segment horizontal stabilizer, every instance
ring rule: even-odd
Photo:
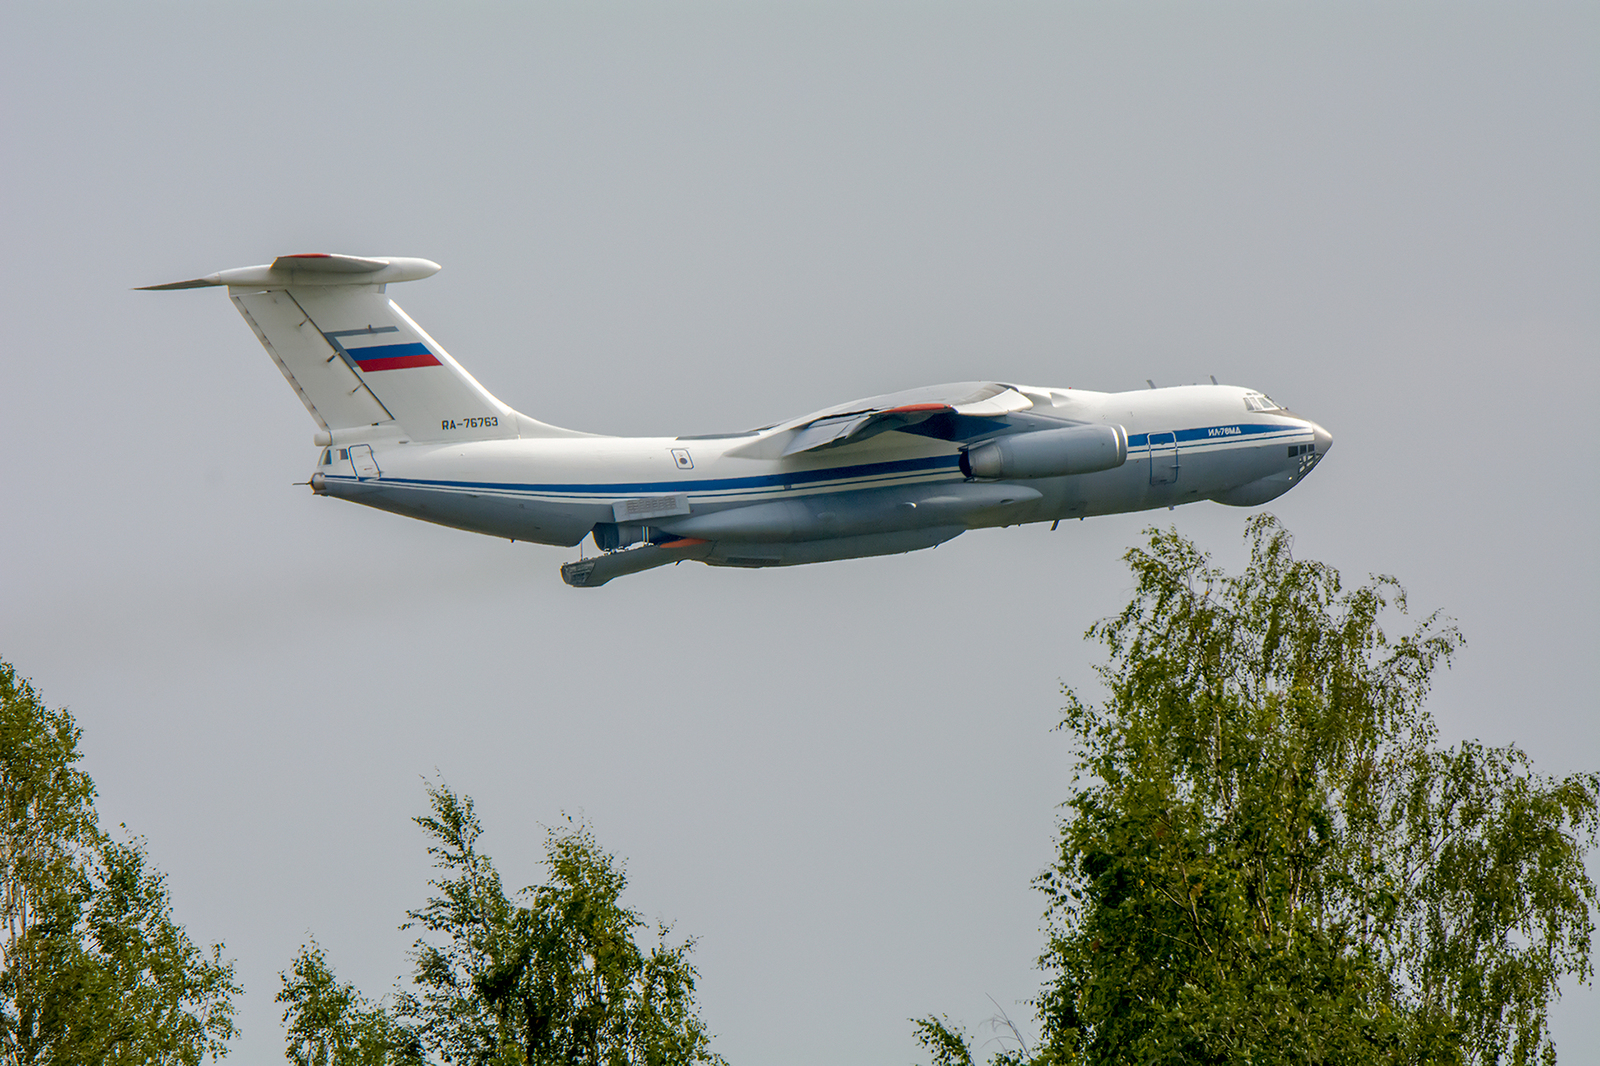
[[[350,274],[371,273],[382,269],[391,263],[387,259],[320,253],[305,253],[276,257],[271,265],[272,270],[295,270],[323,274]]]
[[[213,274],[208,277],[176,282],[146,286],[136,287],[136,291],[158,291],[188,289],[217,286],[224,283],[218,280],[219,275]]]
[[[441,266],[428,260],[402,257],[361,257],[320,253],[278,256],[271,264],[231,269],[190,280],[139,287],[142,291],[159,291],[221,286],[261,289],[280,289],[340,285],[377,285],[425,278],[439,271]]]

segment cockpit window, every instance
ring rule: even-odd
[[[1258,411],[1265,411],[1282,410],[1281,406],[1263,394],[1256,392],[1248,392],[1243,398],[1246,409],[1253,412]]]

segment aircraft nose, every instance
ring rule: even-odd
[[[1313,432],[1313,449],[1312,454],[1318,459],[1325,455],[1332,445],[1332,435],[1318,423],[1293,411],[1285,410],[1283,413],[1299,421]]]

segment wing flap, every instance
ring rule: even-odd
[[[1015,388],[1007,385],[991,384],[974,391],[968,386],[950,400],[926,400],[922,402],[894,403],[827,412],[801,420],[790,428],[791,435],[781,452],[781,457],[857,443],[882,433],[916,425],[942,414],[982,418],[995,418],[1032,407],[1032,401]]]
[[[881,433],[920,423],[936,415],[953,410],[952,406],[941,403],[922,403],[865,411],[847,412],[818,419],[797,429],[781,454],[785,457],[803,452],[839,446],[864,440]]]
[[[954,413],[975,417],[998,417],[1002,415],[1030,409],[1033,405],[1033,401],[1014,387],[1006,386],[1003,390],[992,396],[971,402],[953,404]]]

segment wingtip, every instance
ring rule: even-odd
[[[222,284],[220,279],[214,276],[177,282],[135,287],[133,291],[162,291],[211,287]]]

